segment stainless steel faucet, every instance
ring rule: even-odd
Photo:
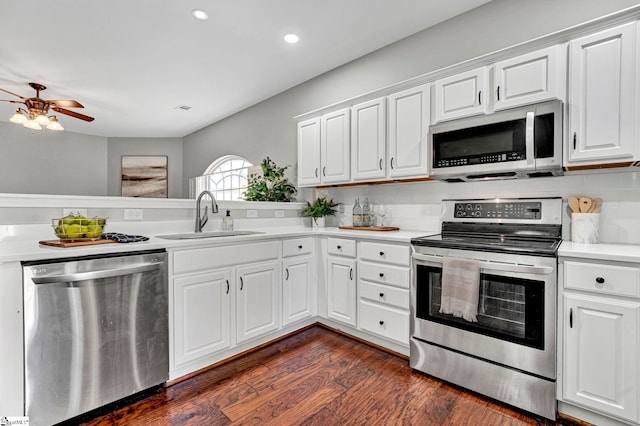
[[[200,193],[197,199],[196,206],[195,228],[195,232],[198,233],[202,232],[202,228],[204,227],[208,220],[208,206],[205,206],[204,216],[200,216],[201,205],[201,201],[202,197],[206,194],[211,198],[212,206],[212,213],[218,213],[218,206],[215,199],[214,195],[209,191],[205,190]]]

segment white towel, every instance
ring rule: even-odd
[[[479,292],[480,270],[479,262],[475,260],[457,258],[443,257],[442,280],[441,305],[439,312],[445,314],[451,314],[456,317],[460,317],[469,322],[477,322]]]

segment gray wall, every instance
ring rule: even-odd
[[[188,179],[201,174],[212,161],[222,155],[235,154],[244,156],[255,164],[268,155],[280,165],[291,165],[294,177],[297,159],[296,126],[294,116],[488,53],[544,35],[638,4],[638,1],[624,0],[495,0],[478,8],[388,46],[300,85],[194,133],[184,138],[184,168],[183,193],[188,194]]]
[[[104,137],[78,134],[65,131],[58,132],[50,131],[32,131],[14,123],[0,122],[0,193],[23,193],[79,195],[107,195],[107,160],[108,140]]]
[[[183,198],[182,186],[183,174],[182,170],[183,164],[183,142],[182,138],[108,138],[108,161],[107,165],[108,175],[108,195],[113,196],[121,196],[121,157],[124,155],[164,155],[168,156],[168,198]],[[188,189],[184,194],[188,197]]]

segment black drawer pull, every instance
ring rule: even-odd
[[[382,278],[384,277],[384,273],[379,273],[379,277]]]
[[[606,281],[605,280],[603,277],[597,277],[595,280],[597,283],[602,284]]]
[[[298,249],[301,250],[303,247],[303,245],[298,245]]]
[[[337,250],[341,250],[342,248],[342,246],[338,245],[337,246]]]
[[[380,326],[383,326],[384,325],[384,321],[380,320],[379,323]]]
[[[382,251],[380,251],[379,254],[380,256],[384,256],[385,253]]]
[[[384,297],[384,293],[380,292],[382,293],[379,293],[379,297],[382,298]]]

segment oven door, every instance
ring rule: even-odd
[[[422,249],[433,254],[413,254],[413,279],[411,291],[411,337],[421,341],[518,369],[555,380],[556,326],[556,300],[557,258],[434,248]],[[480,262],[480,280],[478,314],[478,322],[471,322],[445,314],[439,313],[443,256],[475,259]]]

